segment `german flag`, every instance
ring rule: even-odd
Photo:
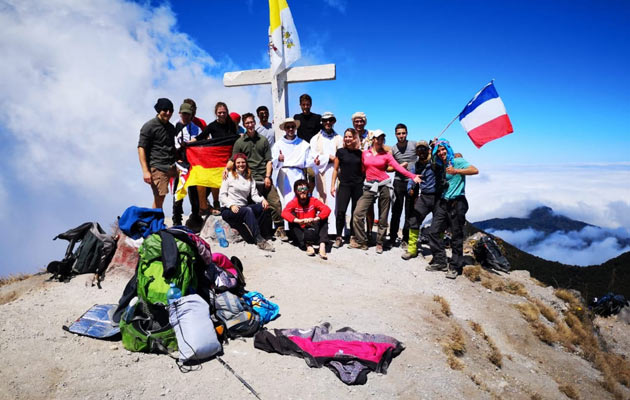
[[[239,136],[232,136],[228,137],[211,139],[188,143],[186,146],[186,156],[190,166],[183,190],[189,186],[202,186],[214,188],[220,188],[222,181],[222,174],[225,167],[232,155],[233,145]]]

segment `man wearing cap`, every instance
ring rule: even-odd
[[[265,137],[269,143],[269,147],[273,148],[275,141],[275,131],[272,124],[269,121],[269,111],[267,107],[263,105],[264,106],[259,106],[256,110],[257,115],[259,119],[259,124],[256,128],[256,132],[260,135]]]
[[[402,211],[404,207],[405,213],[405,221],[403,227],[403,233],[401,246],[405,248],[409,239],[409,228],[407,219],[413,207],[413,200],[408,191],[408,185],[409,179],[396,171],[394,178],[392,212],[390,226],[389,245],[394,246],[398,238],[398,233]],[[397,141],[396,145],[392,146],[390,150],[395,160],[403,167],[410,171],[414,165],[417,159],[416,152],[416,143],[412,141],[407,141],[407,128],[405,124],[400,123],[395,126],[395,134]]]
[[[181,190],[185,182],[184,177],[187,173],[189,168],[185,153],[185,144],[189,142],[201,133],[201,128],[193,122],[194,110],[192,105],[184,101],[179,110],[180,119],[175,126],[176,135],[175,140],[175,146],[177,154],[177,159],[176,166],[179,174],[175,177],[173,185],[175,191],[173,205],[173,225],[181,225],[182,221],[184,196],[188,195],[191,207],[191,218],[199,219],[199,201],[196,186],[188,186],[185,193]]]
[[[192,107],[192,122],[196,125],[203,130],[207,126],[206,121],[196,116],[196,114],[197,108],[196,103],[193,99],[189,98],[187,98],[183,100],[183,102],[184,103],[190,104]]]
[[[330,195],[335,156],[338,149],[343,147],[343,138],[333,130],[336,119],[332,112],[325,112],[321,118],[322,130],[312,138],[310,142],[310,150],[313,157],[315,166],[313,167],[315,178],[315,187],[317,191],[317,197],[331,209],[335,210],[335,198]],[[336,234],[336,226],[334,213],[329,218],[329,225],[330,234]]]
[[[365,112],[358,111],[351,115],[351,120],[354,128],[357,133],[359,142],[360,150],[365,151],[371,146],[372,132],[365,129],[367,122],[367,118]],[[368,209],[366,216],[367,232],[372,233],[374,222],[374,207]],[[369,236],[371,240],[371,233]]]
[[[300,122],[292,118],[286,118],[280,125],[280,129],[285,131],[285,135],[277,142],[272,150],[272,158],[273,168],[277,170],[278,174],[276,184],[283,208],[286,207],[286,204],[295,197],[293,185],[298,179],[303,179],[305,174],[305,169],[314,166],[313,157],[310,153],[310,148],[308,143],[297,136],[297,132]]]
[[[432,163],[431,162],[431,152],[429,144],[426,141],[422,140],[417,142],[416,147],[417,162],[412,165],[411,172],[416,173],[421,177],[422,182],[418,185],[410,181],[408,184],[408,192],[411,197],[415,199],[412,210],[407,214],[406,218],[409,225],[409,239],[406,251],[401,257],[405,260],[417,257],[418,251],[417,244],[420,234],[420,228],[425,218],[434,211],[436,196],[436,181]]]
[[[173,112],[173,104],[168,98],[159,98],[154,108],[157,113],[156,117],[150,120],[143,125],[141,129],[138,144],[138,151],[139,161],[142,169],[144,182],[151,185],[154,197],[152,208],[162,208],[165,196],[168,192],[168,187],[169,179],[175,176],[176,172],[174,164],[176,160],[174,140],[175,136],[175,127],[169,122]]]
[[[255,130],[255,120],[253,114],[247,113],[243,115],[243,123],[247,132],[237,140],[233,147],[233,154],[242,153],[247,156],[252,178],[255,182],[258,193],[266,199],[271,210],[271,216],[272,220],[277,227],[276,234],[280,239],[284,241],[288,240],[284,231],[283,224],[283,220],[281,216],[282,208],[278,193],[272,182],[272,157],[271,148],[267,139]],[[232,161],[229,161],[224,174],[224,179],[226,178],[228,169],[231,169]]]

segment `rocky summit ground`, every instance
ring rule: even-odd
[[[493,275],[469,266],[467,275],[448,281],[441,272],[425,272],[427,263],[423,257],[404,262],[397,247],[378,256],[372,247],[368,252],[344,248],[331,252],[327,261],[307,256],[289,244],[275,241],[276,253],[267,253],[244,243],[232,244],[223,252],[243,259],[248,290],[258,290],[280,306],[281,317],[267,325],[271,328],[308,328],[328,321],[335,330],[347,326],[363,332],[388,334],[403,342],[406,349],[391,362],[387,375],[371,373],[365,386],[346,386],[330,370],[309,368],[301,358],[265,353],[254,348],[252,338],[230,341],[224,348],[223,359],[265,399],[397,398],[406,399],[551,399],[574,398],[589,399],[630,398],[629,375],[623,375],[630,349],[629,325],[614,318],[594,320],[600,334],[589,336],[589,325],[576,320],[590,321],[571,294],[541,286],[524,271]],[[255,398],[245,386],[216,359],[203,363],[201,370],[182,374],[172,359],[164,355],[132,353],[125,350],[120,342],[102,341],[74,335],[62,329],[95,304],[117,303],[126,282],[124,275],[109,274],[99,289],[89,285],[89,276],[79,276],[66,283],[46,281],[46,274],[0,287],[0,352],[3,361],[0,370],[0,399],[153,399],[163,397],[190,399],[223,398]]]

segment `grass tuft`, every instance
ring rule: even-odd
[[[537,307],[533,303],[529,302],[520,303],[515,306],[520,312],[525,319],[526,320],[531,323],[538,321],[540,313]]]
[[[6,277],[0,277],[0,287],[7,285],[24,280],[29,278],[34,275],[30,274],[19,273],[17,274],[13,274]]]
[[[474,266],[467,266],[463,268],[463,275],[467,277],[471,282],[477,282],[481,280],[481,273],[482,269],[480,265],[476,265]]]
[[[474,332],[481,336],[485,340],[488,345],[490,349],[490,353],[488,355],[488,360],[496,366],[500,368],[502,367],[502,355],[494,342],[485,332],[480,324],[474,321],[470,321],[470,325]]]
[[[578,393],[574,387],[568,384],[562,384],[560,385],[559,385],[558,389],[568,397],[571,399],[579,399]]]
[[[452,314],[449,303],[447,301],[444,297],[437,295],[436,294],[433,298],[433,302],[434,301],[441,305],[439,306],[441,307],[441,311],[445,316],[450,317]]]
[[[554,309],[550,307],[540,300],[536,299],[534,302],[538,308],[541,314],[550,322],[556,322],[558,316]]]

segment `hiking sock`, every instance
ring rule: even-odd
[[[417,255],[417,242],[419,235],[419,230],[417,229],[410,229],[409,232],[409,239],[407,243],[407,252],[413,255]]]

